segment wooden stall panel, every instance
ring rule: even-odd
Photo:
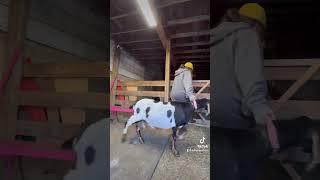
[[[69,79],[56,79],[55,82],[55,86],[56,92],[65,92],[69,93],[76,92],[88,92],[88,79],[83,79],[71,78]],[[85,111],[79,109],[69,108],[63,108],[60,110],[62,122],[65,124],[80,124],[84,122],[85,120]]]
[[[127,91],[138,91],[138,87],[136,86],[127,86]],[[137,101],[137,96],[129,96],[128,99],[130,101]]]

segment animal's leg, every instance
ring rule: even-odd
[[[139,140],[141,144],[144,144],[144,139],[142,138],[140,128],[138,124],[136,124],[136,132],[138,136]]]
[[[135,117],[134,115],[130,117],[128,121],[127,121],[124,129],[123,130],[122,140],[120,141],[124,142],[126,138],[127,132],[128,127],[134,123],[140,120],[137,120],[136,115]]]
[[[178,139],[181,140],[185,137],[184,136],[187,132],[187,130],[185,126],[180,127],[182,128],[179,127],[178,134]]]
[[[173,153],[177,158],[179,155],[179,153],[177,149],[176,148],[177,131],[177,127],[173,127],[175,128],[172,128],[173,133],[172,136],[172,143],[171,148]]]
[[[311,171],[316,165],[320,163],[319,148],[319,136],[318,132],[314,131],[312,133],[312,155],[313,155],[311,163],[308,164],[306,168],[307,171]]]

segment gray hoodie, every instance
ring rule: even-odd
[[[255,126],[256,123],[264,123],[267,112],[272,112],[266,101],[267,93],[267,86],[263,72],[263,53],[260,47],[257,34],[248,24],[240,22],[224,22],[211,31],[210,46],[210,59],[211,79],[213,83],[213,88],[211,89],[213,108],[213,125],[227,128],[242,129],[247,129]]]
[[[172,89],[170,95],[170,96],[173,101],[186,102],[191,101],[195,98],[194,94],[194,90],[192,84],[192,78],[191,71],[185,68],[179,68],[179,69],[175,71],[175,77],[173,82]]]

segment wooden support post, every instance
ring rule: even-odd
[[[4,101],[5,105],[2,109],[5,111],[5,115],[0,118],[7,122],[6,125],[7,129],[6,136],[7,138],[14,139],[15,134],[16,130],[16,126],[18,115],[17,90],[20,86],[21,79],[22,75],[22,70],[24,55],[25,38],[26,34],[27,19],[29,14],[29,8],[30,0],[11,0],[9,3],[8,29],[8,49],[6,61],[4,64],[5,67],[8,67],[9,61],[13,55],[15,51],[20,50],[21,54],[14,68],[7,85],[5,93],[5,99]]]
[[[172,41],[168,40],[166,49],[165,70],[165,94],[164,101],[167,102],[169,101],[170,85],[170,67],[171,51],[171,42]]]
[[[120,63],[120,58],[121,50],[119,46],[116,46],[114,50],[113,65],[112,69],[112,73],[111,88],[112,86],[111,93],[110,102],[110,106],[113,106],[115,103],[116,98],[116,94],[117,80],[118,74]]]

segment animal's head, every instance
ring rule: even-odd
[[[73,148],[76,153],[77,158],[76,163],[74,169],[69,171],[69,172],[64,178],[64,180],[76,180],[99,179],[107,179],[107,174],[106,170],[107,164],[106,157],[107,159],[107,143],[106,139],[107,125],[107,119],[103,119],[98,121],[87,126],[80,136],[75,137],[73,140]]]
[[[198,99],[196,100],[198,108],[198,109],[202,109],[206,111],[206,115],[205,113],[206,116],[210,115],[210,100],[205,98],[201,98],[203,99]]]

